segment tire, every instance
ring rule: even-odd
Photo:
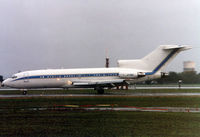
[[[22,95],[23,93],[23,95],[27,95],[27,91],[23,91]]]

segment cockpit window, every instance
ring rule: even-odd
[[[15,75],[13,75],[12,78],[13,79],[17,78],[17,76]]]

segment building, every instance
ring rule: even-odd
[[[196,66],[195,62],[191,61],[184,61],[183,66],[184,64],[184,70],[182,71],[186,72],[191,71],[195,71],[195,66]]]

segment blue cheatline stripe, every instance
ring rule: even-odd
[[[174,49],[161,63],[151,72],[146,72],[145,75],[152,75],[156,73],[169,59],[180,49]]]
[[[12,81],[24,80],[37,79],[47,79],[48,77],[48,79],[52,78],[50,79],[57,78],[69,78],[84,77],[104,77],[115,76],[119,76],[119,73],[97,73],[95,74],[69,74],[63,75],[65,74],[61,75],[44,75],[32,76],[22,77]]]

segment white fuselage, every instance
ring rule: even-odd
[[[86,68],[84,69],[51,69],[43,70],[27,71],[15,74],[10,78],[5,81],[4,80],[4,85],[7,86],[15,88],[69,88],[76,87],[71,83],[75,80],[88,80],[86,81],[100,80],[104,81],[109,80],[122,79],[119,75],[120,72],[137,72],[139,71],[133,69],[115,68]],[[148,76],[138,79],[134,78],[133,79],[129,78],[126,79],[127,81],[132,82],[137,82],[141,80],[145,80],[153,78],[160,77],[160,74],[156,75]],[[83,87],[81,86],[75,86],[78,87]],[[6,84],[9,83],[9,85]]]

